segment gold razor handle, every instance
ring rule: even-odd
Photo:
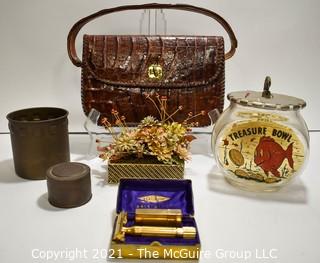
[[[156,226],[175,226],[177,227],[182,225],[182,211],[179,209],[136,209],[135,214],[135,222],[137,225]]]
[[[195,227],[178,227],[180,228],[172,227],[164,227],[142,226],[133,226],[131,227],[123,227],[122,229],[125,234],[140,236],[150,237],[181,237],[185,239],[194,239],[196,236],[196,231]]]

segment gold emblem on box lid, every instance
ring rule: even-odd
[[[138,199],[144,202],[153,203],[157,203],[164,202],[170,200],[170,198],[168,197],[157,195],[148,195],[146,196],[138,197]]]

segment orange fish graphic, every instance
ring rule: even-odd
[[[262,168],[267,176],[269,171],[275,176],[280,177],[280,174],[278,170],[286,157],[290,167],[293,169],[294,162],[292,157],[293,147],[293,143],[291,143],[285,151],[273,138],[263,136],[260,140],[258,145],[255,150],[254,159],[255,164]]]

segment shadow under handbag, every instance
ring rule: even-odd
[[[68,53],[71,60],[74,65],[82,68],[81,84],[82,102],[83,110],[87,116],[93,107],[110,120],[114,118],[110,112],[114,109],[125,115],[127,124],[132,125],[139,123],[142,118],[150,115],[159,118],[159,114],[150,100],[146,100],[145,93],[154,96],[165,96],[168,115],[182,106],[174,116],[174,120],[181,122],[191,115],[204,111],[208,112],[214,109],[223,110],[224,98],[225,68],[225,60],[233,56],[237,47],[237,40],[231,27],[221,16],[207,9],[184,4],[144,4],[142,5],[129,5],[101,10],[78,21],[71,29],[68,36]],[[77,57],[75,43],[77,35],[83,26],[89,22],[101,16],[116,12],[139,9],[175,9],[198,13],[209,17],[217,21],[227,32],[231,42],[231,49],[225,54],[224,47],[224,40],[222,36],[180,36],[140,35],[84,35],[82,61]],[[197,116],[193,121],[200,126],[211,125],[207,114]]]

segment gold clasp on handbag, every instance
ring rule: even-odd
[[[149,79],[159,80],[161,79],[163,75],[163,71],[161,65],[157,64],[153,64],[148,67],[148,75]]]

